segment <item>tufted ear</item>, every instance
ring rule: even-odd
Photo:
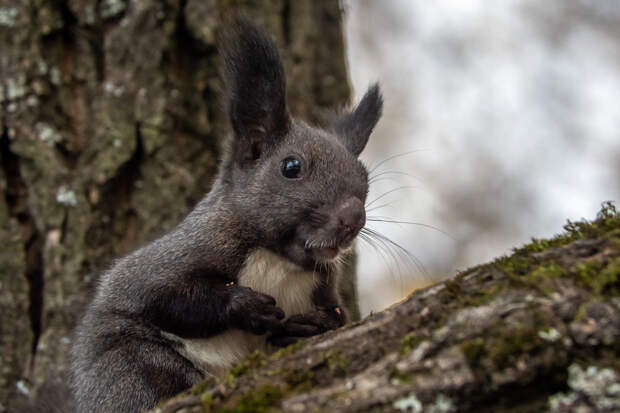
[[[365,146],[372,131],[380,118],[382,113],[383,101],[379,85],[375,83],[368,90],[356,108],[349,112],[342,115],[335,120],[332,125],[334,132],[338,135],[345,146],[348,150],[357,156],[361,153]]]
[[[255,26],[246,17],[236,16],[220,39],[220,52],[224,61],[225,99],[226,108],[235,136],[232,149],[236,160],[240,162],[259,159],[265,148],[275,144],[288,131],[289,119],[286,107],[286,84],[284,72],[277,49],[267,34]]]

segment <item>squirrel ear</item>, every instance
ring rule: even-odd
[[[226,108],[235,135],[234,150],[238,160],[257,160],[265,146],[271,145],[288,131],[289,119],[286,107],[286,83],[283,67],[277,49],[266,33],[255,26],[246,17],[236,16],[220,39],[220,51],[224,61],[225,98]]]
[[[336,119],[332,126],[334,130],[348,150],[357,156],[361,153],[365,146],[372,131],[380,118],[382,113],[383,101],[379,85],[375,82],[367,91],[357,107],[348,113],[342,115]]]

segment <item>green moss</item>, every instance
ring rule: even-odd
[[[605,264],[598,260],[590,260],[578,265],[575,272],[578,281],[580,285],[597,294],[612,295],[618,295],[620,288],[619,280],[620,272],[620,256]]]
[[[272,354],[271,353],[270,359],[272,360],[276,360],[286,356],[291,355],[295,353],[304,346],[304,342],[301,340],[295,343],[288,346],[280,349]]]
[[[606,268],[602,271],[598,277],[599,281],[600,280],[604,282],[600,286],[600,293],[604,295],[611,296],[616,296],[620,295],[620,257],[610,261]]]
[[[463,273],[451,280],[444,283],[445,288],[442,300],[445,302],[450,302],[457,305],[458,307],[477,306],[485,305],[491,301],[507,288],[508,284],[501,281],[488,287],[488,288],[475,291],[473,294],[469,292],[464,292],[461,283],[463,278],[467,273]],[[450,317],[440,317],[440,324],[442,324]],[[506,259],[507,264],[512,266],[519,263],[512,262]],[[523,272],[527,272],[528,267],[523,266]],[[511,266],[510,271],[516,271]],[[450,316],[447,312],[446,316]]]
[[[257,390],[244,394],[233,409],[223,409],[217,411],[230,412],[266,412],[271,411],[271,407],[278,403],[286,393],[297,393],[310,390],[313,385],[314,372],[308,371],[298,372],[300,371],[291,370],[283,377],[286,383],[282,385],[261,385]],[[267,366],[268,360],[272,361],[293,353],[303,346],[303,343],[297,343],[280,350],[267,358],[263,353],[257,350],[249,354],[245,360],[236,364],[230,369],[227,377],[223,382],[232,387],[238,378],[251,372]],[[215,384],[211,381],[207,381],[194,386],[190,392],[195,395],[202,395],[201,398],[203,411],[208,412],[214,411],[214,399],[206,392]],[[339,354],[330,354],[328,358],[328,364],[341,367],[347,365]],[[267,372],[267,376],[277,376],[288,370],[282,368],[275,368]]]
[[[278,381],[258,385],[255,390],[247,391],[235,402],[234,408],[222,408],[216,409],[215,403],[217,399],[214,400],[210,395],[203,396],[202,403],[203,411],[207,412],[216,411],[220,412],[239,413],[253,412],[257,413],[266,412],[279,411],[278,405],[283,398],[291,395],[311,391],[314,387],[314,372],[310,371],[303,371],[291,369],[282,378],[284,383]],[[278,376],[287,369],[278,369]]]
[[[615,204],[611,201],[607,201],[602,204],[601,211],[597,214],[597,218],[596,222],[598,222],[600,227],[606,230],[611,230],[620,228],[620,214],[616,209]]]
[[[275,376],[280,375],[283,371],[283,369],[281,368],[277,368],[275,369],[271,369],[266,371],[265,374],[268,376]]]
[[[604,265],[598,260],[588,260],[588,261],[578,264],[574,272],[579,283],[584,286],[597,292],[600,292],[601,284],[598,280],[599,276]]]
[[[201,399],[202,409],[204,413],[209,413],[212,411],[213,403],[213,398],[211,394],[202,394]]]
[[[549,240],[543,239],[531,238],[531,242],[523,247],[523,250],[529,252],[535,252],[533,253],[540,252],[546,250],[552,246],[552,244]]]
[[[473,306],[480,306],[485,305],[489,303],[501,293],[505,291],[507,287],[507,283],[498,283],[484,290],[476,291],[475,295],[468,298],[467,304]]]
[[[289,394],[298,393],[303,393],[311,391],[314,387],[315,384],[314,379],[314,373],[310,371],[303,374],[299,374],[292,376],[294,377],[289,376],[285,377],[288,385],[293,386],[289,392]]]
[[[555,289],[550,281],[554,279],[567,276],[568,272],[565,268],[552,261],[546,264],[534,266],[530,272],[525,276],[520,277],[519,281],[523,284],[538,290],[547,295],[551,294]]]
[[[557,278],[567,276],[567,270],[555,262],[551,262],[546,265],[541,265],[533,269],[533,271],[529,274],[528,278],[530,283],[538,283],[551,278]]]
[[[340,352],[336,351],[329,350],[324,353],[324,357],[329,370],[335,374],[340,373],[338,374],[347,375],[348,369],[350,363]]]
[[[584,234],[581,229],[588,223],[584,221],[580,222],[574,222],[568,221],[563,228],[566,232],[558,235],[551,239],[542,239],[532,238],[530,243],[517,250],[517,251],[521,251],[535,253],[542,252],[549,249],[563,246],[569,243],[582,238]]]
[[[412,375],[409,373],[405,373],[396,369],[391,372],[390,377],[390,383],[393,385],[410,384],[412,381]]]
[[[424,338],[416,335],[415,333],[409,333],[401,340],[401,344],[400,349],[401,354],[407,354],[411,352],[418,344],[424,340]]]
[[[590,305],[594,302],[598,302],[598,299],[591,299],[581,303],[573,318],[574,321],[578,321],[583,319],[588,316],[587,315],[587,310]]]
[[[598,295],[610,295],[617,294],[620,289],[618,278],[620,271],[620,259],[615,258],[607,262],[599,257],[568,267],[565,263],[555,262],[550,256],[534,255],[550,248],[558,248],[581,238],[600,238],[613,247],[620,243],[620,216],[611,202],[603,204],[602,210],[597,214],[596,220],[590,221],[569,222],[564,226],[565,232],[549,240],[533,239],[531,243],[521,248],[515,250],[512,256],[499,258],[492,265],[506,275],[512,285],[533,288],[545,294],[555,291],[554,279],[563,278],[573,279],[581,287]]]
[[[200,395],[206,392],[216,384],[216,380],[211,378],[209,378],[205,380],[200,382],[192,387],[189,391],[190,394],[195,395]]]
[[[287,369],[287,373],[283,375],[283,378],[288,385],[295,387],[303,383],[313,380],[314,376],[314,372],[306,370],[300,370],[294,366],[288,366],[291,368]]]
[[[258,350],[253,351],[255,352],[250,353],[244,361],[238,363],[232,367],[229,371],[229,379],[233,380],[246,373],[251,370],[255,370],[259,368],[264,366],[266,363],[265,355]]]
[[[493,364],[499,369],[514,365],[519,358],[526,354],[532,354],[546,345],[538,335],[538,329],[521,326],[515,329],[507,330],[501,330],[496,332],[492,343],[489,347],[489,358]]]
[[[579,221],[567,221],[563,228],[564,232],[555,236],[554,238],[546,240],[533,238],[531,243],[515,250],[516,253],[523,252],[541,252],[551,248],[561,247],[571,242],[584,238],[595,238],[604,233],[620,229],[620,216],[613,202],[607,201],[602,204],[601,209],[598,213],[596,219],[592,221],[583,220]]]
[[[462,293],[462,289],[460,283],[461,280],[456,278],[447,281],[444,283],[445,293],[443,294],[448,294],[457,297],[457,298],[462,296],[461,291]]]
[[[518,280],[523,276],[527,275],[532,269],[532,260],[523,254],[523,252],[515,252],[514,256],[508,257],[502,257],[495,261],[493,264],[495,267],[513,279]]]
[[[221,412],[234,413],[262,413],[276,410],[275,405],[279,403],[288,390],[288,386],[282,386],[267,384],[243,395],[233,409],[222,409]]]
[[[485,351],[484,340],[480,337],[478,337],[473,339],[464,341],[461,345],[461,348],[470,366],[474,367],[479,365],[481,359]]]
[[[616,258],[606,263],[597,258],[580,263],[571,268],[566,268],[553,261],[549,261],[545,263],[537,263],[533,260],[505,258],[495,263],[496,267],[507,275],[513,283],[536,289],[546,294],[556,290],[550,281],[559,278],[567,278],[574,279],[579,286],[598,295],[617,295],[620,289],[620,258]]]

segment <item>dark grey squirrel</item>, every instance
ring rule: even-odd
[[[371,86],[355,110],[340,114],[324,129],[316,128],[290,117],[287,110],[285,76],[277,50],[268,36],[243,17],[235,18],[219,45],[225,66],[225,105],[234,132],[226,142],[225,153],[212,189],[174,230],[119,260],[100,277],[96,293],[76,331],[72,355],[72,389],[79,412],[136,412],[153,407],[157,402],[187,389],[208,376],[217,377],[254,349],[266,350],[268,345],[277,347],[342,326],[346,320],[337,288],[341,257],[365,224],[365,203],[368,190],[368,172],[358,158],[381,114],[382,99],[378,85]]]

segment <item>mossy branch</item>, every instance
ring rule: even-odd
[[[416,412],[533,411],[614,411],[620,407],[620,216],[612,203],[606,203],[594,221],[568,222],[563,233],[550,240],[534,240],[507,256],[461,273],[449,280],[416,292],[401,303],[362,321],[300,343],[269,356],[256,353],[231,371],[230,375],[220,383],[207,383],[160,405],[157,412],[199,412],[412,411]]]

